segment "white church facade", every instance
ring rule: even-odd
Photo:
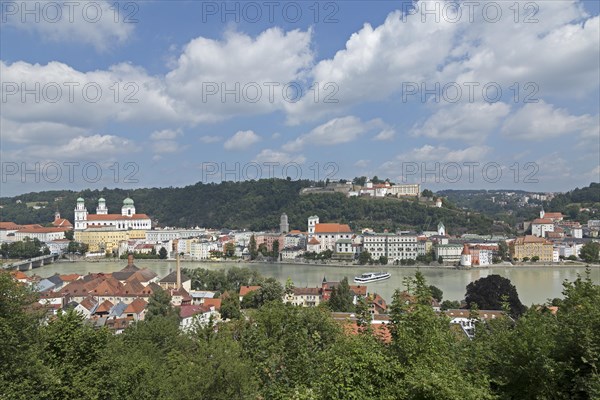
[[[90,228],[112,228],[115,230],[147,230],[151,229],[151,218],[145,214],[137,214],[135,208],[132,198],[127,198],[123,201],[123,205],[121,209],[121,214],[109,214],[108,209],[104,198],[99,198],[96,210],[96,214],[89,214],[85,206],[84,199],[80,197],[77,200],[77,204],[74,213],[74,231],[81,231]]]

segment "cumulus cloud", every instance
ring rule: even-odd
[[[299,154],[291,154],[287,152],[277,150],[269,149],[263,149],[253,160],[254,162],[265,163],[267,162],[272,163],[284,164],[291,163],[296,163],[300,164],[305,163],[306,159],[303,155]]]
[[[92,2],[71,2],[44,0],[39,0],[28,5],[24,2],[20,3],[6,4],[3,8],[3,24],[6,23],[7,27],[34,33],[42,40],[62,43],[67,42],[75,42],[93,45],[98,51],[107,51],[110,46],[123,43],[130,38],[134,30],[138,6],[132,2],[125,11],[121,6],[117,12],[112,2],[104,0],[96,0]],[[32,12],[25,16],[25,10]]]
[[[283,145],[284,151],[298,151],[307,145],[317,145],[324,146],[337,145],[354,141],[362,135],[370,130],[385,125],[381,120],[373,120],[365,122],[354,116],[346,116],[332,119],[325,123],[316,127],[309,132],[300,136],[294,140]]]
[[[591,116],[587,114],[579,116],[571,115],[566,109],[556,108],[551,104],[540,101],[540,102],[527,104],[507,119],[504,124],[501,131],[503,134],[512,138],[526,140],[544,140],[566,135],[580,135],[584,137],[594,137],[598,139],[600,132],[600,115]]]
[[[412,128],[411,133],[416,136],[423,136],[438,139],[462,140],[470,142],[483,142],[492,131],[498,127],[501,119],[507,115],[510,110],[510,105],[499,102],[494,104],[482,103],[464,103],[443,107],[434,112],[423,124],[417,124]]]
[[[224,148],[227,150],[242,150],[247,148],[261,140],[260,136],[251,130],[245,131],[238,131],[230,138],[224,143]]]
[[[379,141],[389,141],[394,139],[396,133],[394,129],[389,128],[385,128],[387,129],[384,129],[376,135],[373,139]]]

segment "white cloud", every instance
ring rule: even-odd
[[[501,119],[509,113],[511,107],[506,104],[499,102],[494,104],[480,103],[462,103],[450,106],[443,107],[439,109],[433,114],[422,124],[417,124],[412,128],[411,133],[417,136],[424,136],[441,140],[446,139],[452,140],[456,139],[471,142],[483,142],[486,138],[499,124]]]
[[[75,161],[95,158],[99,160],[105,160],[108,155],[124,154],[137,151],[137,148],[131,140],[121,137],[113,135],[104,135],[97,134],[89,136],[81,136],[71,139],[67,143],[60,145],[36,145],[30,146],[27,150],[28,155],[45,159],[51,154],[59,160],[66,160],[70,159]]]
[[[354,163],[354,166],[361,168],[363,168],[367,167],[370,162],[370,160],[366,160],[362,159],[357,161]]]
[[[224,143],[224,148],[227,150],[242,150],[247,148],[261,140],[260,136],[255,133],[251,130],[245,131],[238,131],[230,138]]]
[[[551,104],[540,101],[540,102],[527,104],[507,119],[504,124],[501,131],[503,134],[513,138],[527,140],[544,140],[566,135],[579,135],[585,138],[590,138],[594,137],[597,139],[600,135],[600,116],[594,116],[586,115],[576,116],[569,114],[568,110],[556,108]]]
[[[201,37],[194,39],[187,44],[172,70],[166,76],[166,83],[170,96],[177,100],[178,109],[194,122],[218,121],[236,115],[260,114],[282,109],[285,101],[282,95],[282,89],[286,84],[304,79],[313,61],[313,56],[310,46],[312,32],[296,30],[284,32],[279,28],[271,28],[264,31],[254,38],[242,33],[231,31],[226,32],[224,40],[220,41]],[[232,89],[235,94],[225,94]]]
[[[296,155],[281,151],[270,149],[263,149],[252,161],[262,163],[268,162],[273,163],[279,163],[280,165],[290,163],[295,163],[302,164],[307,160],[303,155],[299,154]]]
[[[202,142],[206,144],[216,143],[222,140],[222,138],[218,136],[214,136],[207,135],[203,136],[202,136],[198,139]]]
[[[394,139],[396,133],[394,129],[389,128],[385,128],[387,129],[384,129],[374,137],[374,140],[381,141],[389,141]]]
[[[16,2],[3,8],[3,17],[8,27],[33,32],[43,41],[51,41],[60,43],[75,42],[90,44],[100,51],[108,50],[111,45],[124,43],[133,33],[135,25],[134,21],[138,10],[136,3],[127,3],[135,6],[135,10],[130,7],[125,11],[121,6],[117,14],[113,3],[105,0],[96,0],[92,2],[69,2],[45,0],[39,0],[29,4]],[[33,11],[29,15],[25,15],[26,10]]]
[[[368,131],[377,127],[384,125],[381,120],[374,120],[366,122],[362,122],[359,118],[352,116],[346,116],[332,119],[325,123],[316,127],[306,134],[300,135],[298,138],[283,145],[284,151],[300,151],[304,146],[311,145],[318,145],[322,146],[337,145],[354,141]]]
[[[159,140],[155,142],[152,145],[154,153],[175,153],[184,149],[176,141],[172,140]]]
[[[166,129],[164,130],[156,131],[151,134],[150,138],[153,140],[172,140],[176,138],[183,133],[179,130]]]

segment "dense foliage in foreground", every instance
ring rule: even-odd
[[[385,343],[374,336],[371,325],[361,324],[358,335],[351,335],[322,308],[307,309],[271,302],[248,312],[247,318],[236,319],[215,328],[200,328],[190,335],[179,331],[177,313],[148,311],[152,317],[116,335],[89,327],[73,312],[64,313],[48,324],[40,324],[40,310],[31,306],[36,298],[27,289],[15,283],[7,273],[0,273],[0,361],[0,399],[228,399],[461,399],[598,399],[600,395],[600,377],[598,367],[600,351],[600,286],[593,283],[588,276],[564,284],[564,297],[555,316],[544,307],[532,307],[515,321],[505,318],[478,325],[475,340],[469,340],[461,333],[449,328],[448,319],[435,315],[430,306],[430,290],[422,275],[406,281],[410,301],[398,291],[391,305],[391,342]]]

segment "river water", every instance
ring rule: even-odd
[[[461,270],[446,268],[434,268],[430,267],[420,268],[429,283],[443,289],[444,299],[459,300],[464,298],[466,285],[473,281],[491,274],[497,274],[510,279],[517,289],[521,301],[526,305],[544,303],[548,298],[562,297],[563,281],[576,279],[578,273],[584,274],[585,267],[559,266],[540,266],[536,267],[496,267],[483,269]],[[332,266],[301,264],[255,263],[230,263],[226,262],[212,263],[181,262],[181,266],[187,268],[226,269],[234,266],[245,267],[259,271],[264,276],[273,277],[284,284],[288,277],[292,279],[296,287],[319,287],[324,277],[331,281],[338,281],[347,276],[351,284],[354,276],[374,269],[363,266]],[[116,272],[126,265],[125,259],[117,262],[102,261],[98,262],[61,262],[48,265],[26,272],[30,275],[35,274],[46,278],[56,273],[63,274],[75,273],[82,274],[93,272]],[[381,269],[391,273],[391,278],[385,281],[368,284],[368,291],[380,293],[388,302],[396,288],[402,288],[403,277],[414,275],[420,269],[408,267],[389,267]],[[135,260],[137,267],[147,267],[155,271],[161,278],[175,268],[175,261],[153,261]],[[600,283],[600,268],[594,267],[592,271],[593,282]]]

